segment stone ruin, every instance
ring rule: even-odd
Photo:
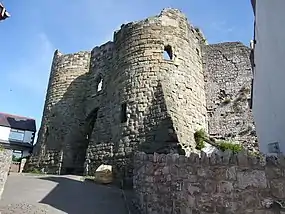
[[[201,31],[190,24],[184,14],[175,9],[165,9],[157,16],[151,17],[141,21],[124,24],[114,34],[113,40],[91,50],[72,54],[63,54],[57,49],[54,54],[41,124],[33,154],[26,165],[26,170],[37,168],[43,169],[48,173],[67,173],[82,174],[87,159],[90,163],[89,167],[91,175],[100,164],[109,164],[114,166],[114,172],[119,176],[127,176],[133,173],[132,159],[135,151],[142,151],[148,153],[175,153],[188,155],[193,152],[197,152],[195,148],[194,132],[201,128],[205,129],[209,134],[217,139],[232,140],[241,144],[250,150],[258,149],[252,114],[249,106],[252,75],[251,63],[249,58],[250,48],[239,42],[230,42],[215,44],[208,44]]]

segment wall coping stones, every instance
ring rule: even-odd
[[[279,167],[285,168],[285,156],[280,156],[276,155],[268,156],[261,154],[258,156],[252,155],[248,153],[244,152],[240,152],[235,154],[231,151],[226,151],[219,154],[215,153],[208,155],[202,151],[201,154],[191,153],[188,157],[183,155],[173,154],[160,154],[156,153],[152,154],[147,154],[143,152],[139,152],[135,154],[134,159],[135,160],[155,162],[162,163],[166,162],[167,163],[186,163],[198,165],[212,166],[221,165],[234,165],[242,167],[248,167],[257,168],[275,165],[273,166]]]

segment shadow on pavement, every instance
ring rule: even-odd
[[[113,186],[102,185],[96,184],[90,181],[79,181],[72,179],[64,177],[54,177],[43,177],[38,179],[46,180],[58,183],[56,187],[42,200],[39,202],[42,203],[47,204],[57,209],[70,214],[125,214],[126,212],[124,201],[120,189]]]

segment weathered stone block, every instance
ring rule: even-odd
[[[258,188],[266,188],[267,186],[267,182],[266,175],[264,171],[254,170],[248,170],[246,171],[241,171],[237,172],[237,184],[238,188],[243,189],[245,189],[249,187]]]

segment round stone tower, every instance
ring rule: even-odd
[[[146,144],[147,149],[157,151],[164,150],[164,147],[172,147],[171,143],[175,143],[179,142],[184,149],[194,149],[194,143],[193,134],[196,129],[200,127],[206,128],[206,104],[204,86],[204,79],[202,69],[202,59],[200,47],[200,38],[198,33],[189,23],[186,17],[179,10],[173,9],[166,9],[158,16],[134,23],[123,25],[120,31],[115,34],[114,41],[117,53],[113,54],[117,57],[115,71],[120,74],[114,81],[118,81],[117,88],[118,97],[122,106],[126,102],[127,110],[127,118],[126,123],[122,124],[124,126],[122,136],[118,137],[119,145],[124,145],[126,154],[128,151],[128,145],[135,143],[139,140],[141,144]]]
[[[89,52],[81,52],[73,54],[62,55],[57,49],[54,54],[49,81],[44,108],[42,120],[35,149],[33,155],[37,157],[37,161],[42,165],[44,161],[46,165],[53,164],[61,158],[60,151],[63,151],[63,165],[68,165],[73,164],[71,160],[74,156],[77,145],[81,143],[83,132],[80,128],[80,123],[82,119],[84,120],[84,99],[84,88],[88,79],[86,74],[89,70],[90,54]]]
[[[195,149],[193,133],[197,129],[202,127],[206,129],[206,104],[204,86],[204,78],[202,70],[202,60],[200,44],[203,39],[194,27],[190,26],[186,17],[180,11],[173,9],[165,9],[157,16],[141,21],[122,25],[120,30],[114,33],[113,52],[111,63],[108,80],[105,87],[105,97],[107,106],[98,107],[99,113],[104,120],[98,118],[101,124],[105,122],[109,124],[110,133],[109,140],[114,144],[109,144],[98,136],[104,136],[104,132],[96,132],[96,125],[94,129],[96,140],[91,141],[86,155],[95,163],[107,162],[105,157],[110,157],[118,168],[129,163],[128,159],[137,148],[146,152],[173,152],[186,153]],[[101,148],[105,152],[99,151]]]

